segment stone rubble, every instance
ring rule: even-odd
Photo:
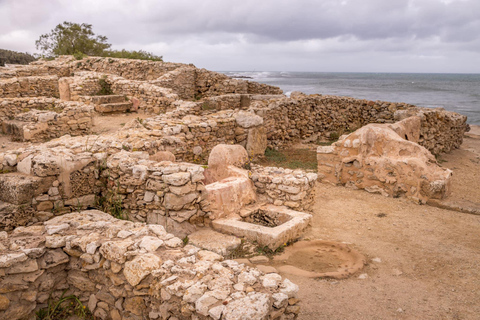
[[[19,227],[9,234],[1,236],[0,243],[4,249],[0,255],[0,319],[19,319],[31,317],[35,311],[46,306],[50,296],[57,299],[65,289],[66,295],[75,294],[99,319],[166,319],[171,316],[180,319],[246,319],[268,319],[279,316],[283,319],[295,319],[299,310],[288,306],[287,300],[298,293],[298,286],[276,273],[265,273],[231,260],[225,260],[217,254],[189,245],[184,246],[181,240],[166,232],[162,226],[118,220],[103,212],[91,210],[67,214],[30,227]]]

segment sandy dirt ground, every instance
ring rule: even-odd
[[[393,199],[361,191],[321,184],[316,188],[316,201],[312,226],[304,238],[330,240],[346,243],[366,256],[368,262],[367,267],[345,280],[314,279],[295,275],[284,274],[300,286],[301,311],[300,320],[328,319],[480,319],[480,216],[415,204],[406,199]],[[452,169],[454,173],[452,198],[465,199],[480,203],[480,129],[477,135],[469,134],[461,148],[443,156],[442,166]]]

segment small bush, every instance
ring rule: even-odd
[[[159,61],[163,61],[163,57],[162,56],[158,56],[152,53],[141,50],[137,51],[133,50],[134,51],[130,51],[123,49],[121,50],[107,50],[102,53],[103,58],[104,57],[116,58],[133,59],[144,60]],[[113,60],[109,59],[109,63],[113,63]]]
[[[103,77],[99,79],[99,83],[101,87],[101,88],[97,93],[97,95],[111,95],[113,94],[113,90],[111,89],[111,85],[107,82],[107,78],[108,77],[104,76]]]

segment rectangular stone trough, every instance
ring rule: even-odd
[[[234,235],[240,237],[244,237],[251,241],[255,241],[262,246],[267,246],[274,251],[283,244],[300,237],[311,221],[312,215],[302,212],[291,210],[282,206],[264,205],[253,209],[249,213],[241,215],[245,218],[237,217],[226,219],[219,219],[212,221],[213,228],[220,232]],[[268,224],[277,226],[266,226],[246,221],[256,220],[250,217],[257,216],[259,212],[267,217],[263,224],[268,225]]]

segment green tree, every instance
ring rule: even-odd
[[[0,49],[0,66],[4,66],[6,64],[4,63],[13,64],[27,64],[35,60],[35,57],[27,53],[16,52],[10,50]]]
[[[58,25],[49,33],[41,35],[39,39],[36,42],[36,48],[42,51],[47,56],[53,57],[61,55],[82,55],[101,56],[105,50],[111,47],[111,44],[107,44],[107,36],[95,35],[92,29],[92,25],[84,23],[80,24],[68,22],[64,22]]]
[[[102,55],[102,56],[107,57],[117,58],[132,59],[147,60],[158,61],[163,61],[163,57],[162,56],[158,56],[152,53],[141,50],[137,51],[134,50],[130,51],[123,49],[121,50],[105,50]]]

